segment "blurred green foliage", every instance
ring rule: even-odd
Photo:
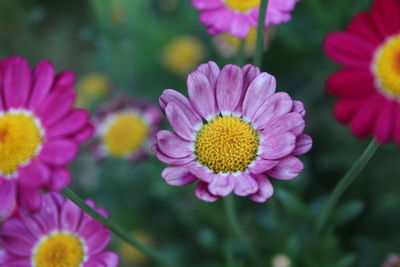
[[[324,81],[337,67],[324,56],[321,46],[324,36],[330,31],[343,29],[354,13],[369,9],[370,0],[302,0],[294,11],[292,22],[276,27],[276,35],[264,57],[264,70],[276,76],[279,90],[287,91],[296,99],[303,100],[307,108],[307,132],[314,138],[314,146],[311,152],[302,157],[307,169],[294,181],[273,181],[276,191],[272,199],[263,204],[254,203],[249,200],[236,197],[240,220],[261,257],[264,266],[270,266],[273,256],[284,253],[291,261],[293,266],[322,267],[379,266],[389,253],[399,252],[400,238],[398,231],[400,220],[400,176],[400,153],[394,145],[383,146],[342,199],[330,224],[338,226],[322,240],[313,240],[314,226],[324,204],[338,180],[364,150],[368,142],[355,139],[345,126],[340,125],[330,116],[334,99],[324,92]],[[204,61],[213,60],[222,65],[235,60],[220,57],[198,19],[198,12],[191,7],[189,1],[173,0],[78,0],[62,1],[40,0],[0,0],[0,56],[22,55],[35,64],[44,57],[53,61],[58,70],[71,69],[77,74],[78,79],[90,71],[103,72],[112,79],[112,96],[126,92],[154,103],[164,88],[173,88],[185,92],[185,78],[171,73],[162,64],[162,53],[167,44],[179,35],[191,35],[201,40],[207,51]],[[213,204],[204,203],[194,197],[193,186],[178,188],[167,186],[159,175],[165,166],[153,157],[133,165],[116,159],[108,159],[97,165],[84,146],[81,154],[72,167],[74,174],[73,188],[83,197],[93,199],[108,210],[114,219],[131,231],[142,231],[150,235],[155,247],[185,266],[250,266],[244,256],[243,246],[237,241],[228,228],[221,200]],[[119,240],[113,240],[112,249],[118,250]],[[140,264],[146,266],[155,266],[149,261]],[[126,266],[140,265],[129,262]]]

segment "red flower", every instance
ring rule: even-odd
[[[330,33],[324,43],[324,50],[330,58],[340,64],[343,68],[332,74],[326,82],[327,91],[338,98],[333,112],[336,119],[340,122],[349,125],[352,132],[356,137],[362,138],[373,135],[379,143],[386,143],[393,140],[400,146],[400,0],[375,0],[372,5],[372,11],[359,13],[355,15],[345,31]]]

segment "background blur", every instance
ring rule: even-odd
[[[244,198],[235,197],[241,222],[266,266],[288,266],[272,264],[286,258],[295,266],[319,267],[380,266],[389,253],[400,252],[400,193],[400,152],[391,144],[381,148],[344,197],[332,223],[339,225],[334,233],[316,243],[311,242],[315,221],[329,194],[339,179],[364,150],[368,142],[355,139],[345,127],[337,123],[330,114],[334,99],[324,92],[324,80],[337,67],[326,58],[321,50],[321,44],[327,32],[343,29],[354,13],[369,9],[370,0],[303,0],[298,4],[290,23],[276,27],[269,35],[269,47],[265,54],[263,70],[277,76],[278,90],[288,92],[296,99],[303,101],[307,108],[307,131],[314,139],[314,148],[302,158],[307,167],[298,179],[280,182],[272,180],[277,192],[266,204],[258,204]],[[220,42],[208,36],[198,20],[198,13],[187,0],[78,0],[62,1],[40,0],[0,0],[0,56],[23,55],[34,65],[43,58],[52,60],[58,70],[71,69],[77,74],[79,105],[94,110],[102,102],[124,92],[147,100],[155,104],[163,88],[173,88],[185,92],[186,75],[200,63],[214,59],[220,66],[238,61],[235,57],[223,57],[218,50]],[[117,159],[108,159],[97,165],[84,145],[81,154],[72,167],[74,173],[73,188],[84,198],[91,198],[108,210],[112,217],[144,242],[162,251],[185,266],[250,266],[244,259],[243,248],[228,228],[222,201],[210,204],[197,200],[194,195],[194,186],[172,187],[165,184],[160,175],[164,165],[153,157],[133,165]],[[143,255],[124,246],[115,237],[111,247],[123,257],[121,266],[156,266]],[[225,50],[235,44],[235,40],[225,39]]]

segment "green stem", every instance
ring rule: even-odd
[[[360,157],[344,176],[336,186],[332,194],[331,195],[328,203],[323,211],[322,215],[319,219],[316,230],[316,238],[320,237],[326,232],[327,228],[328,222],[331,218],[333,212],[337,203],[347,188],[350,186],[378,149],[379,145],[375,140],[372,140],[364,152]]]
[[[267,15],[268,0],[261,0],[259,11],[258,19],[257,32],[256,44],[255,53],[253,61],[253,65],[260,67],[261,67],[262,62],[263,50],[264,43],[265,27],[266,13]]]
[[[92,208],[69,188],[65,188],[63,192],[64,196],[68,198],[89,215],[109,229],[116,235],[123,240],[135,248],[146,254],[163,266],[178,266],[175,264],[169,263],[167,259],[166,259],[157,252],[151,248],[146,246],[137,240],[132,237],[117,224],[111,220],[106,218],[100,214]]]
[[[237,240],[243,245],[245,249],[253,263],[253,266],[259,266],[258,256],[257,255],[251,245],[242,229],[241,225],[240,225],[236,211],[236,208],[234,200],[232,196],[228,196],[223,199],[224,203],[224,208],[227,219],[230,227]]]

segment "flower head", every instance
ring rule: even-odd
[[[161,130],[157,135],[157,143],[152,147],[160,160],[170,165],[161,174],[168,184],[179,186],[198,181],[196,188],[196,196],[205,201],[214,201],[233,192],[237,195],[246,196],[255,201],[263,202],[273,194],[273,187],[265,175],[280,179],[293,179],[303,170],[303,164],[296,156],[308,151],[312,144],[311,138],[303,133],[305,125],[304,119],[305,111],[302,103],[291,99],[289,95],[283,92],[275,93],[275,78],[267,73],[261,73],[257,67],[248,64],[243,68],[233,65],[227,65],[221,70],[213,61],[201,66],[188,76],[187,83],[189,99],[174,90],[168,89],[164,91],[159,100],[160,107],[167,117],[174,131]]]
[[[0,219],[4,219],[9,216],[16,204],[31,210],[37,210],[41,204],[41,189],[60,191],[70,183],[70,174],[66,167],[75,157],[78,151],[78,145],[92,136],[93,128],[88,121],[88,114],[85,110],[74,109],[75,93],[72,87],[75,79],[73,73],[66,71],[56,75],[53,65],[48,61],[42,61],[31,70],[26,60],[20,57],[13,57],[0,60],[0,204]]]
[[[216,34],[228,32],[234,36],[241,38],[245,38],[249,31],[250,27],[256,27],[257,23],[260,3],[260,0],[192,0],[193,6],[201,11],[200,20],[206,27],[209,34]],[[269,0],[268,5],[267,14],[265,22],[265,26],[287,22],[292,18],[290,12],[294,9],[296,4],[300,0]]]
[[[332,33],[327,36],[323,47],[329,57],[344,67],[330,76],[326,83],[327,91],[339,98],[334,108],[334,116],[338,121],[349,125],[352,132],[355,136],[362,138],[373,135],[379,143],[386,143],[394,139],[396,143],[400,145],[400,78],[400,2],[395,0],[374,0],[372,7],[372,11],[360,13],[355,16],[345,31]]]
[[[97,145],[94,153],[100,158],[107,156],[131,160],[135,160],[140,158],[147,154],[150,146],[155,140],[155,134],[158,129],[161,118],[160,114],[157,108],[150,105],[146,102],[132,99],[128,96],[121,96],[106,104],[99,108],[94,118],[94,123],[96,127]]]
[[[0,261],[7,266],[36,266],[45,267],[78,266],[86,267],[97,266],[102,266],[113,267],[118,265],[119,258],[115,253],[108,251],[104,251],[110,240],[110,231],[91,217],[83,212],[74,204],[69,200],[63,199],[61,195],[57,193],[49,193],[43,197],[43,207],[33,214],[24,209],[20,209],[20,218],[12,218],[6,221],[3,225],[0,234],[0,243],[4,250]],[[106,210],[96,208],[92,201],[86,202],[104,216],[107,216]]]
[[[193,71],[195,67],[199,64],[204,56],[205,50],[201,42],[197,39],[193,37],[189,36],[179,36],[166,46],[163,52],[163,62],[167,69],[176,74],[181,75],[185,75],[189,72]]]
[[[107,97],[111,88],[110,82],[107,76],[101,73],[97,72],[93,72],[85,75],[79,81],[77,86],[78,90],[77,106],[84,107],[90,107],[92,103]]]

